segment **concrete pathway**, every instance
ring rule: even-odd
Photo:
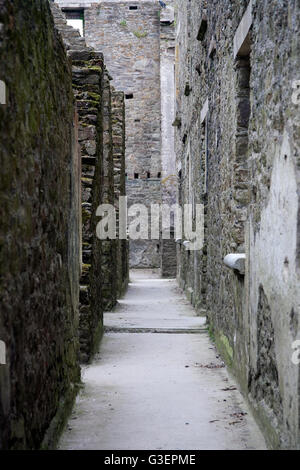
[[[60,444],[61,449],[133,450],[137,449],[150,450],[254,449],[265,449],[265,442],[235,384],[228,374],[206,332],[204,318],[195,316],[195,311],[181,293],[174,280],[161,280],[154,271],[131,271],[131,282],[127,295],[120,301],[115,311],[105,315],[106,332],[101,343],[99,352],[92,364],[83,369],[84,389],[80,394]]]

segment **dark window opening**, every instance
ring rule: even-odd
[[[147,178],[150,179],[151,177],[151,176],[150,172],[147,172]]]
[[[240,48],[237,52],[235,64],[236,82],[236,130],[235,134],[236,146],[236,160],[239,166],[242,165],[245,170],[249,172],[248,168],[249,150],[249,122],[251,114],[250,88],[251,84],[251,37],[249,32]],[[236,176],[233,189],[240,191],[241,185],[245,180],[245,173],[240,176]],[[244,219],[237,214],[234,221],[235,225],[243,227],[240,236],[244,238]],[[244,202],[239,202],[238,208],[246,208],[248,204],[246,197]],[[251,193],[253,203],[256,199],[256,194],[252,193]],[[248,191],[246,188],[243,191],[248,198]],[[240,242],[241,246],[244,243]]]
[[[134,173],[134,179],[139,179],[139,174],[138,173]]]
[[[129,6],[129,10],[136,10],[139,8],[136,6]]]
[[[84,10],[82,9],[71,10],[69,9],[65,9],[61,10],[63,11],[67,19],[84,19]]]
[[[133,99],[133,94],[131,93],[127,94],[125,94],[125,99]]]
[[[197,40],[202,41],[203,41],[208,27],[206,12],[203,15],[199,29],[197,37]]]
[[[161,178],[161,172],[158,172],[157,174],[157,178]]]
[[[250,88],[251,66],[251,39],[249,32],[239,50],[237,55],[235,64],[237,76],[237,132],[239,135],[239,131],[243,129],[248,131],[251,108],[250,105]]]
[[[250,114],[251,110],[250,105],[250,80],[251,70],[250,55],[246,56],[237,56],[236,65],[237,75],[238,79],[237,98],[237,131],[244,129],[248,131]]]
[[[140,122],[140,119],[135,119],[135,122]]]
[[[179,184],[178,185],[178,200],[180,207],[182,204],[182,170],[179,170],[178,175]]]

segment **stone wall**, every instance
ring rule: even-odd
[[[103,152],[103,198],[102,203],[114,206],[115,201],[114,194],[114,171],[113,152],[112,129],[112,100],[109,76],[106,76],[104,81],[103,96],[103,141],[104,145]],[[103,256],[101,268],[103,281],[102,290],[102,299],[104,310],[110,310],[115,305],[116,301],[117,280],[116,273],[117,269],[116,260],[116,240],[103,240],[102,242]]]
[[[112,93],[110,83],[111,78],[104,64],[102,53],[96,52],[92,47],[86,46],[85,39],[80,36],[79,32],[67,24],[64,15],[57,4],[52,4],[52,9],[56,24],[64,39],[73,67],[73,86],[79,114],[79,142],[82,164],[82,274],[80,282],[80,323],[79,328],[81,357],[82,361],[88,361],[91,357],[96,348],[103,329],[103,311],[111,309],[115,305],[118,293],[116,271],[120,269],[127,259],[128,253],[127,247],[123,243],[117,254],[118,240],[99,240],[96,234],[96,228],[99,221],[96,213],[99,204],[114,204],[113,120],[112,109]],[[124,165],[120,169],[120,176],[124,183],[125,177],[125,170]],[[125,121],[125,114],[118,117],[124,127]],[[120,158],[125,158],[123,145],[120,152]],[[123,289],[127,289],[126,275],[123,281]],[[119,91],[120,97],[125,95]],[[125,196],[125,187],[122,191]]]
[[[224,357],[240,381],[242,391],[248,398],[270,445],[275,448],[300,448],[299,415],[299,367],[292,363],[292,342],[300,337],[299,324],[300,291],[299,286],[299,104],[293,99],[293,82],[299,78],[299,1],[281,2],[256,1],[210,2],[192,0],[188,3],[178,0],[176,59],[176,131],[177,171],[179,178],[179,198],[183,202],[203,203],[205,207],[205,243],[202,252],[188,252],[182,245],[178,249],[178,275],[181,285],[200,312],[206,310],[211,330]],[[227,268],[222,261],[228,253],[246,253],[245,275]],[[243,18],[243,27],[239,27]]]
[[[160,69],[161,91],[161,152],[162,170],[161,193],[162,203],[172,207],[176,202],[177,181],[176,168],[176,163],[174,143],[174,128],[175,112],[174,108],[175,102],[175,75],[174,71],[175,57],[175,18],[173,2],[169,1],[166,9],[161,9],[160,16]],[[160,264],[160,268],[162,277],[176,277],[176,246],[174,238],[174,223],[172,219],[171,227],[170,240],[162,236],[160,251],[161,255]]]
[[[103,57],[85,45],[84,38],[81,38],[78,31],[67,25],[65,17],[58,6],[52,2],[51,6],[56,26],[62,35],[68,54],[72,61],[73,88],[79,116],[79,144],[82,167],[81,175],[82,195],[82,272],[80,282],[80,301],[79,332],[81,360],[88,361],[97,346],[103,323],[103,293],[100,287],[105,283],[102,277],[103,257],[101,252],[102,242],[96,238],[96,223],[95,210],[102,201],[104,191],[102,183],[103,177],[103,143],[102,126],[103,114],[102,110],[104,98],[103,84],[105,79]]]
[[[30,449],[53,445],[57,433],[63,425],[66,412],[72,405],[80,377],[78,362],[78,337],[79,249],[80,237],[79,233],[80,169],[77,146],[76,123],[70,66],[62,43],[54,27],[48,3],[43,1],[0,0],[0,79],[7,83],[7,105],[0,105],[0,155],[1,161],[0,194],[1,202],[0,257],[1,282],[0,339],[6,343],[6,364],[0,365],[0,449]]]
[[[116,290],[118,298],[122,296],[126,290],[129,279],[129,265],[128,261],[129,251],[129,244],[127,239],[119,239],[120,232],[119,227],[119,211],[120,207],[118,198],[126,196],[125,159],[125,106],[124,93],[112,89],[112,134],[114,175],[114,203],[117,216],[117,233],[116,248],[117,252],[116,256],[118,261],[116,266],[117,272],[116,284],[117,284]]]
[[[85,10],[85,37],[88,44],[103,52],[106,64],[113,78],[113,84],[115,88],[124,90],[126,107],[126,158],[127,190],[131,203],[140,203],[140,194],[149,208],[153,201],[159,200],[161,173],[160,134],[160,41],[159,2],[137,2],[137,10],[131,10],[131,3],[127,1],[102,1],[99,5],[95,4]],[[155,240],[130,242],[130,262],[132,266],[148,267],[159,267],[160,259]],[[138,193],[134,193],[137,185],[139,189]],[[147,192],[150,186],[152,191]]]
[[[114,203],[114,188],[125,194],[125,160],[124,133],[125,119],[122,93],[117,94],[121,112],[115,111],[121,131],[120,148],[115,147],[120,179],[114,178],[113,143],[110,78],[105,68],[102,55],[87,46],[77,31],[68,26],[58,6],[51,3],[52,15],[47,1],[32,2],[0,0],[0,56],[6,58],[0,62],[0,81],[6,85],[7,104],[0,104],[0,152],[2,167],[0,186],[2,221],[0,233],[1,284],[0,336],[1,346],[0,385],[0,449],[24,449],[53,448],[73,403],[80,382],[79,353],[83,361],[89,360],[96,348],[102,329],[102,311],[114,305],[118,293],[115,272],[120,269],[120,291],[125,292],[128,280],[128,245],[126,240],[118,245],[116,241],[110,242],[110,254],[107,258],[106,243],[96,237],[96,227],[98,223],[97,208],[102,202]],[[105,289],[107,285],[111,288],[107,298]],[[5,359],[1,356],[5,346]]]
[[[167,8],[162,8],[157,0],[141,0],[134,2],[127,0],[100,0],[96,2],[68,0],[56,0],[65,11],[81,8],[84,13],[84,33],[87,43],[103,53],[115,86],[125,91],[126,121],[126,162],[127,190],[132,204],[140,204],[140,196],[146,203],[150,214],[150,205],[155,202],[169,204],[175,203],[176,197],[176,185],[173,123],[174,119],[174,17],[173,0],[166,0]],[[176,247],[173,239],[158,241],[150,238],[150,229],[148,240],[130,241],[130,263],[132,267],[160,267],[163,276],[176,276]],[[138,192],[134,192],[137,186]],[[147,188],[151,188],[150,194]]]

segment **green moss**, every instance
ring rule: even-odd
[[[91,264],[82,264],[82,271],[83,273],[87,273],[91,268]]]
[[[83,208],[82,211],[82,223],[84,224],[91,219],[91,214],[87,210]]]
[[[97,101],[90,99],[84,99],[80,100],[77,100],[78,103],[82,102],[91,104],[92,106],[96,106],[96,108],[99,104],[99,101]]]
[[[63,432],[67,423],[68,419],[71,414],[75,401],[77,393],[82,385],[80,381],[80,373],[78,368],[78,383],[72,384],[68,389],[63,397],[59,401],[57,411],[54,417],[51,422],[49,427],[46,432],[43,440],[40,447],[40,450],[55,450],[58,444],[59,439]]]
[[[88,66],[89,70],[96,71],[100,73],[102,73],[102,68],[99,66]]]
[[[104,320],[100,319],[97,326],[94,331],[93,342],[92,341],[91,354],[88,363],[92,363],[91,362],[95,354],[98,352],[100,343],[103,336],[103,331],[104,333],[103,326],[103,321]]]
[[[122,20],[120,23],[120,26],[125,26],[123,27],[127,26],[127,24],[126,20]]]
[[[224,335],[221,331],[220,333],[216,333],[216,344],[217,348],[220,352],[226,363],[230,366],[232,366],[233,360],[233,350],[226,335]]]
[[[101,96],[99,96],[101,95],[93,92],[88,92],[88,97],[89,95],[92,99],[93,98],[94,101],[100,101]]]
[[[215,336],[213,327],[210,323],[207,328],[208,333],[210,338],[212,342],[215,342]]]
[[[138,38],[143,38],[147,37],[148,33],[147,32],[135,31],[132,33]]]
[[[85,177],[82,177],[81,179],[82,183],[86,184],[88,186],[92,186],[93,180],[93,179]]]

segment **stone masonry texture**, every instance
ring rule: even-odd
[[[116,256],[118,261],[116,267],[117,272],[116,285],[116,294],[119,299],[125,292],[128,284],[129,276],[129,265],[128,261],[129,251],[129,245],[128,240],[118,239],[119,233],[119,197],[126,197],[125,158],[125,106],[124,93],[112,89],[112,134],[113,156],[114,180],[114,203],[117,216],[117,225]]]
[[[82,167],[82,273],[80,283],[80,304],[79,329],[81,361],[88,362],[96,348],[103,329],[103,311],[112,309],[116,302],[118,294],[116,272],[119,271],[119,281],[126,290],[128,275],[124,270],[128,253],[127,247],[124,243],[119,246],[117,240],[99,240],[96,234],[96,228],[99,220],[96,216],[97,207],[101,204],[114,204],[115,179],[113,153],[113,126],[111,78],[105,66],[102,53],[95,52],[93,48],[86,46],[85,39],[80,36],[79,32],[67,24],[65,17],[57,4],[52,4],[52,10],[56,24],[62,35],[70,57],[72,61],[73,85],[79,116],[79,143]],[[125,126],[125,115],[123,111],[117,118],[121,128]],[[119,159],[125,161],[125,148],[124,144],[119,147]],[[124,164],[119,169],[119,176],[124,183],[125,177],[125,169]],[[124,99],[124,94],[119,92],[119,99]],[[125,195],[126,191],[123,185],[121,194]]]
[[[57,4],[51,4],[56,26],[62,35],[69,55],[72,61],[72,77],[74,93],[79,116],[79,144],[82,168],[81,175],[82,197],[82,271],[80,281],[80,302],[79,331],[81,360],[85,362],[89,360],[95,348],[101,332],[103,322],[102,318],[103,306],[100,286],[102,282],[102,266],[101,243],[96,236],[95,222],[93,216],[97,205],[101,202],[103,189],[101,185],[102,176],[103,140],[101,135],[102,129],[102,115],[101,108],[103,93],[104,70],[103,57],[97,54],[90,48],[86,47],[84,39],[80,37],[79,32],[67,25],[66,19]]]
[[[7,104],[0,104],[0,147],[1,169],[0,183],[1,215],[0,243],[1,277],[0,341],[6,347],[4,364],[1,355],[0,374],[0,449],[39,449],[54,448],[73,404],[80,381],[80,363],[89,361],[98,345],[103,325],[102,313],[104,309],[111,308],[126,289],[128,281],[128,241],[102,241],[95,235],[98,222],[97,209],[102,202],[114,203],[115,191],[125,195],[125,127],[124,94],[113,90],[110,85],[111,78],[105,67],[102,54],[94,51],[67,22],[58,5],[44,0],[22,1],[0,0],[0,80],[7,88]]]
[[[199,252],[187,251],[181,244],[178,248],[178,279],[200,314],[207,314],[211,331],[223,356],[239,380],[241,388],[248,399],[271,447],[276,448],[300,448],[300,382],[299,367],[292,362],[292,342],[299,337],[299,311],[300,299],[299,276],[299,248],[300,242],[299,219],[299,160],[300,138],[299,104],[292,99],[294,81],[299,80],[300,50],[299,35],[300,13],[298,1],[221,1],[177,0],[176,67],[176,149],[178,185],[178,198],[181,203],[192,202],[205,205],[205,237],[203,249]],[[245,276],[224,266],[223,260],[228,253],[246,253]],[[234,55],[234,39],[245,12],[250,29],[244,42]]]
[[[112,96],[109,77],[106,75],[104,79],[103,94],[103,141],[104,145],[103,152],[103,198],[102,203],[114,206],[114,175],[113,152],[112,127]],[[102,289],[102,301],[105,310],[109,310],[114,307],[116,300],[117,276],[116,278],[116,240],[103,240],[102,243],[103,254],[101,267],[103,280]],[[112,271],[112,265],[115,269]]]
[[[59,5],[67,13],[80,11],[84,20],[84,34],[87,44],[96,50],[102,52],[115,88],[125,90],[126,131],[126,183],[129,205],[144,203],[150,216],[150,204],[173,204],[176,200],[176,184],[174,142],[174,129],[172,125],[174,118],[174,64],[175,44],[174,0],[167,0],[167,8],[162,8],[157,0],[143,0],[133,3],[129,0],[102,0],[91,2],[87,1],[57,0]],[[157,240],[152,238],[149,227],[148,240],[130,240],[130,266],[135,267],[159,267],[163,277],[174,277],[176,273],[176,248],[174,239],[164,240],[160,236]],[[130,215],[129,222],[134,221]]]
[[[79,204],[80,192],[75,110],[70,67],[62,42],[54,27],[47,1],[0,0],[0,79],[7,83],[7,105],[0,105],[0,157],[1,161],[0,194],[1,202],[0,257],[1,273],[0,290],[1,294],[0,335],[6,346],[6,364],[0,365],[0,449],[32,449],[52,445],[54,433],[62,427],[66,410],[71,407],[80,377],[78,362],[78,304],[79,282]]]
[[[131,10],[129,1],[119,2],[105,1],[85,9],[85,37],[88,44],[103,53],[105,62],[113,79],[114,88],[123,90],[125,94],[126,112],[126,158],[127,192],[130,204],[141,203],[141,196],[148,207],[156,201],[160,202],[161,175],[160,92],[160,39],[159,2],[138,2],[138,10]],[[130,241],[130,262],[131,266],[148,267],[159,267],[160,259],[158,244],[156,240]]]
[[[176,164],[174,142],[174,136],[175,104],[174,100],[175,94],[174,67],[175,55],[175,36],[174,13],[174,2],[168,1],[168,8],[160,10],[160,69],[161,91],[161,157],[162,167],[161,198],[162,204],[172,207],[176,202],[177,185]],[[170,238],[161,237],[160,256],[160,269],[162,277],[176,277],[177,264],[176,253],[176,246],[174,236],[174,219],[171,215],[171,223]]]
[[[166,9],[155,0],[97,0],[58,0],[58,4],[44,0],[0,0],[0,80],[7,90],[6,104],[0,104],[1,214],[0,243],[0,342],[5,345],[5,364],[0,363],[0,449],[37,449],[54,448],[76,396],[80,379],[80,362],[90,362],[103,330],[103,311],[112,309],[128,287],[129,265],[141,268],[160,268],[162,277],[176,277],[199,316],[206,316],[211,337],[238,381],[271,449],[300,449],[300,370],[293,358],[293,342],[300,339],[300,116],[299,112],[300,0],[168,0]],[[119,232],[119,197],[128,195],[128,204],[192,204],[194,224],[197,204],[204,205],[204,243],[201,250],[190,252],[183,236],[175,245],[172,220],[171,240],[127,240],[98,240],[96,229],[100,220],[96,210],[101,203],[114,205],[117,213],[116,236]],[[68,24],[62,9],[83,9],[85,38]],[[246,264],[243,272],[226,267],[224,257],[229,254],[244,255]]]

